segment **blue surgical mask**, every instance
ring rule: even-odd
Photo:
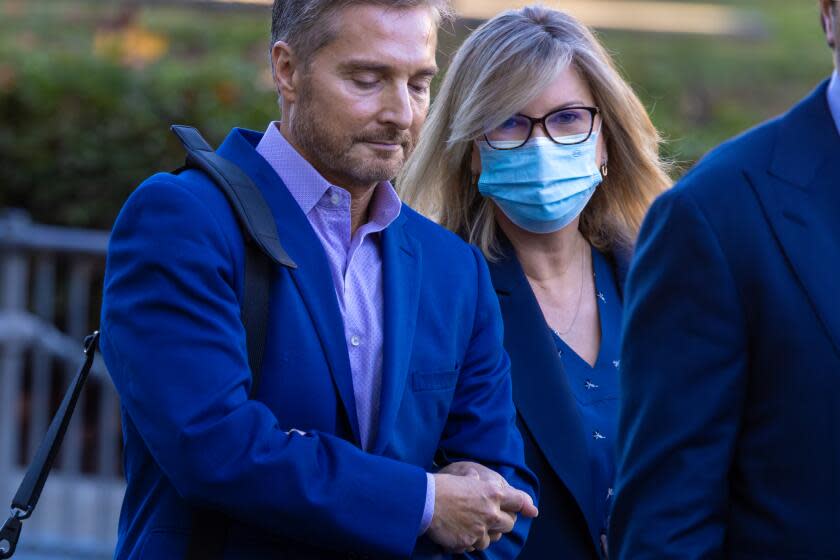
[[[478,184],[479,191],[485,196],[491,198],[511,221],[518,226],[534,233],[550,233],[564,228],[579,216],[603,179],[596,161],[596,152],[598,131],[583,143],[570,145],[560,145],[545,137],[535,137],[519,148],[508,150],[493,149],[485,141],[479,142],[482,169]]]

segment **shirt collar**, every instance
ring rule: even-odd
[[[285,138],[280,131],[278,122],[272,122],[268,127],[256,150],[270,165],[280,178],[303,211],[307,215],[324,199],[332,193],[341,195],[349,193],[327,181]],[[369,222],[377,230],[384,229],[399,216],[402,203],[390,182],[384,181],[376,186],[370,203]],[[341,206],[349,209],[349,204]],[[321,205],[327,207],[331,205]]]
[[[279,130],[279,122],[271,122],[258,145],[256,150],[271,166],[285,185],[305,214],[309,213],[328,191],[332,185],[321,176],[317,171],[285,138]]]
[[[840,75],[836,69],[833,74],[827,91],[828,103],[836,125],[839,135],[840,133]]]

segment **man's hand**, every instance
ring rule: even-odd
[[[480,480],[487,482],[495,482],[505,487],[509,486],[505,478],[495,471],[481,464],[468,461],[453,462],[440,470],[439,473],[450,474],[458,476],[469,476],[474,477],[477,475]],[[490,532],[488,535],[491,543],[497,542],[502,536],[502,532]],[[514,524],[518,515],[512,512],[504,512],[509,515]]]
[[[508,486],[507,480],[495,471],[481,464],[467,461],[461,461],[452,463],[441,469],[439,473],[456,475],[457,476],[469,476],[476,477],[473,473],[477,474],[480,480],[488,482],[496,482],[506,487]]]
[[[521,513],[528,517],[535,517],[538,513],[530,497],[525,493],[500,482],[481,480],[478,469],[469,470],[467,476],[458,476],[442,473],[435,474],[436,491],[434,515],[427,534],[431,539],[450,553],[460,553],[476,550],[484,550],[491,544],[513,529],[517,514]]]

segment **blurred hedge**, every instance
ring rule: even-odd
[[[212,143],[220,142],[233,124],[258,127],[277,117],[277,105],[269,83],[261,88],[254,78],[267,70],[267,55],[253,56],[258,51],[267,52],[265,21],[255,29],[258,18],[220,13],[206,17],[193,12],[165,14],[166,10],[103,9],[99,4],[74,2],[38,3],[0,2],[0,206],[24,207],[40,222],[108,228],[131,189],[154,171],[179,167],[184,153],[167,128],[174,122],[198,125]],[[202,27],[204,20],[216,20],[212,26]]]
[[[260,129],[279,115],[267,63],[269,11],[204,10],[86,0],[0,0],[0,206],[24,207],[40,222],[108,229],[126,197],[138,183],[155,171],[179,167],[183,152],[167,129],[174,122],[197,125],[212,143],[219,143],[233,125]],[[830,72],[831,59],[818,26],[816,0],[715,0],[742,8],[767,26],[768,36],[756,39],[731,39],[610,32],[601,36],[648,107],[667,140],[666,155],[687,165],[725,138],[785,109]],[[466,33],[463,26],[441,34],[441,51],[451,53]]]

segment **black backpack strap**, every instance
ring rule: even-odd
[[[265,346],[265,336],[268,319],[269,293],[272,261],[253,243],[246,243],[245,282],[245,290],[241,314],[246,333],[249,366],[252,374],[252,382],[248,398],[255,398],[261,379],[261,369]],[[230,520],[224,513],[207,508],[194,508],[192,515],[192,525],[185,560],[222,560],[227,537]]]
[[[224,193],[236,215],[246,241],[244,293],[241,315],[245,330],[249,364],[252,375],[252,381],[249,398],[254,398],[259,387],[268,319],[271,267],[275,263],[292,268],[297,268],[280,243],[273,216],[258,188],[239,167],[215,153],[194,127],[175,125],[171,129],[179,138],[187,151],[186,163],[183,169],[197,169],[206,173]],[[221,559],[227,536],[228,519],[224,514],[208,509],[196,509],[193,513],[193,525],[186,555],[186,560],[208,560]]]
[[[85,339],[84,352],[86,357],[83,364],[72,381],[42,441],[30,466],[13,499],[11,506],[11,515],[0,530],[0,558],[5,559],[10,558],[15,552],[22,528],[23,521],[30,517],[38,501],[62,442],[82,389],[92,367],[100,333],[96,331]]]
[[[270,282],[272,265],[276,263],[290,268],[297,268],[280,243],[273,217],[258,188],[243,171],[234,164],[215,153],[195,128],[175,125],[172,129],[184,145],[188,153],[185,169],[195,168],[205,172],[225,194],[237,217],[246,242],[245,271],[245,286],[241,315],[245,329],[249,365],[253,375],[249,398],[254,398],[259,386],[267,326]],[[85,340],[85,361],[70,385],[30,466],[13,499],[11,515],[0,529],[0,559],[10,559],[15,552],[24,521],[30,517],[38,501],[56,457],[81,392],[91,369],[100,336],[98,330]],[[222,513],[197,509],[194,515],[194,525],[187,553],[187,560],[206,560],[221,559],[226,539],[228,521]]]
[[[194,127],[174,124],[171,128],[182,143],[187,152],[186,164],[182,169],[198,169],[207,174],[225,195],[237,218],[245,239],[245,288],[241,314],[246,333],[249,364],[252,374],[251,399],[255,395],[260,381],[262,358],[265,345],[265,334],[268,322],[268,308],[271,261],[293,269],[298,267],[284,249],[279,240],[273,215],[257,186],[237,165],[217,154]]]
[[[185,168],[196,168],[206,173],[225,194],[239,221],[246,238],[257,244],[265,254],[277,263],[290,268],[297,268],[280,243],[273,216],[258,188],[238,166],[216,153],[194,127],[174,124],[171,128],[187,150],[187,158]]]

